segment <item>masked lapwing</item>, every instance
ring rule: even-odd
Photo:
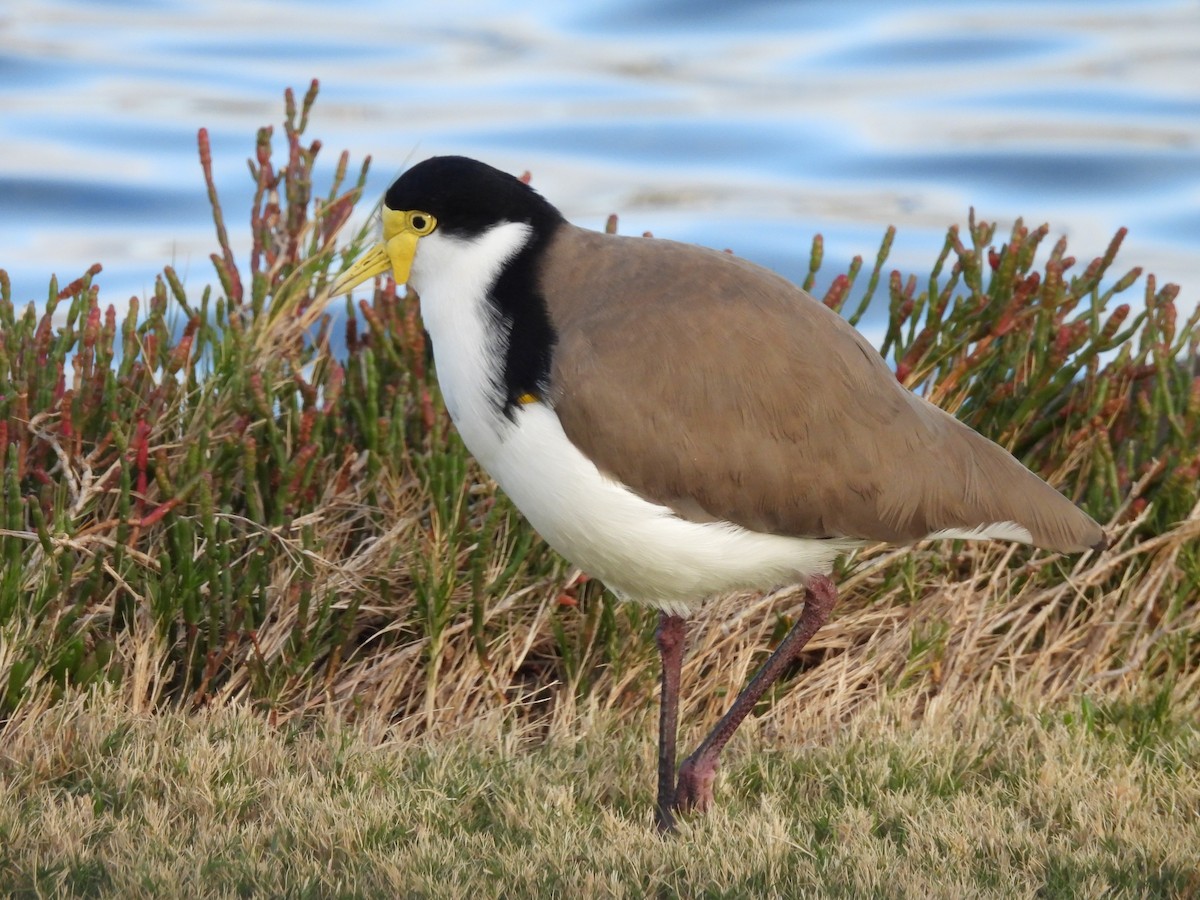
[[[662,668],[657,825],[670,830],[674,811],[709,807],[720,752],[740,722],[828,617],[837,597],[829,573],[837,556],[867,543],[952,538],[1016,541],[1066,553],[1103,548],[1106,537],[1096,522],[1003,449],[901,385],[877,351],[846,321],[786,279],[733,255],[673,241],[601,234],[569,224],[555,207],[522,181],[476,160],[436,156],[412,167],[390,186],[382,210],[383,239],[338,279],[331,293],[340,294],[385,271],[418,293],[445,404],[467,447],[550,545],[623,599],[658,608]],[[706,598],[726,592],[798,582],[806,589],[805,607],[795,626],[699,748],[675,771],[678,688],[687,616]]]

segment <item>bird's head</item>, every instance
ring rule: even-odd
[[[336,281],[330,293],[336,295],[350,290],[361,283],[390,269],[397,284],[409,283],[422,243],[450,240],[462,243],[474,242],[497,226],[514,222],[530,226],[535,233],[549,233],[563,216],[533,189],[515,177],[473,159],[455,156],[432,157],[410,168],[393,183],[385,195],[382,212],[383,241],[360,256]]]

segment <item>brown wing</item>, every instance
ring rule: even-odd
[[[698,521],[726,520],[756,531],[807,537],[838,536],[907,543],[944,529],[967,529],[1010,520],[1028,529],[1039,546],[1068,551],[1082,550],[1102,542],[1103,532],[1088,516],[998,446],[899,385],[880,355],[843,319],[787,281],[762,268],[726,254],[668,241],[615,237],[566,226],[556,238],[543,268],[542,285],[558,335],[550,396],[568,438],[605,471],[645,497]]]

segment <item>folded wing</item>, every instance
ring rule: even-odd
[[[1092,519],[1000,447],[901,386],[877,352],[843,319],[781,277],[731,255],[667,241],[606,236],[565,225],[542,275],[542,287],[557,334],[550,396],[568,437],[604,471],[646,498],[697,521],[729,521],[755,531],[811,538],[838,537],[907,542],[944,532],[1019,539],[1059,551],[1080,551],[1103,543],[1103,532]]]

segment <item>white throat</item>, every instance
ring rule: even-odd
[[[419,240],[409,282],[420,296],[422,318],[433,343],[439,385],[448,410],[469,448],[484,467],[492,471],[495,445],[508,422],[503,413],[503,350],[507,343],[506,324],[500,318],[488,297],[504,265],[526,246],[532,229],[524,223],[502,223],[469,240],[433,232]]]

